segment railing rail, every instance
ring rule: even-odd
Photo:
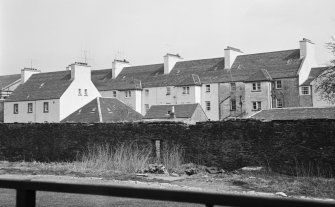
[[[16,189],[16,207],[36,207],[36,191],[42,191],[66,193],[86,194],[95,195],[110,196],[131,198],[156,200],[176,202],[182,202],[200,204],[204,204],[207,206],[221,205],[222,206],[238,206],[242,207],[259,206],[285,207],[292,206],[300,207],[331,206],[335,207],[335,202],[303,199],[281,198],[271,197],[255,196],[235,194],[227,194],[187,191],[166,190],[149,188],[143,188],[124,186],[102,185],[84,184],[62,183],[49,182],[24,180],[0,179],[0,188]]]

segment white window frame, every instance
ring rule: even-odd
[[[209,93],[210,93],[211,89],[210,90],[210,85],[206,85],[206,92]]]
[[[82,94],[81,89],[78,89],[78,96],[82,96]]]
[[[276,80],[275,83],[275,89],[282,89],[282,80]],[[279,85],[281,86],[279,87],[278,88],[278,83],[281,83]]]
[[[27,113],[33,113],[33,103],[28,103],[27,106]]]
[[[302,86],[300,89],[300,94],[303,95],[310,95],[311,94],[310,90],[310,86]],[[307,89],[307,94],[306,92],[305,94],[306,91],[303,89]]]
[[[236,91],[236,84],[237,83],[233,82],[231,83],[230,84],[230,90],[232,91]]]
[[[252,83],[252,91],[258,91],[256,92],[261,91],[261,82],[256,82]]]
[[[113,92],[113,97],[116,97],[117,95],[117,91],[113,91],[112,94]]]
[[[19,105],[17,104],[13,104],[13,114],[18,114],[19,112]]]
[[[231,102],[231,106],[230,110],[232,111],[236,111],[237,109],[236,99],[231,99],[230,104]],[[234,104],[233,105],[233,103],[234,103]],[[233,107],[234,106],[236,107]]]
[[[283,108],[283,100],[279,98],[276,98],[276,108]]]
[[[43,113],[49,113],[49,102],[43,102]]]
[[[171,87],[166,87],[166,96],[170,96],[171,94]]]
[[[209,101],[205,101],[206,109],[208,111],[212,110],[211,109],[211,102]]]
[[[149,93],[149,89],[145,89],[145,95],[147,95],[148,97]]]
[[[261,101],[254,101],[256,102],[252,102],[252,110],[255,111],[260,111],[262,109],[261,106]]]
[[[189,94],[190,93],[190,89],[189,86],[185,86],[184,88],[183,86],[183,94]]]
[[[131,96],[131,92],[132,91],[129,90],[125,91],[125,96],[126,98],[130,98]]]
[[[84,89],[84,96],[88,96],[88,92],[87,89]]]

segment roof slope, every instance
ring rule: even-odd
[[[263,110],[257,113],[250,117],[250,118],[254,119],[270,121],[275,120],[288,120],[309,119],[335,119],[335,107],[326,107],[322,108],[310,107],[298,107],[296,108],[291,108],[273,109]]]
[[[122,102],[115,98],[104,98],[98,97],[93,100],[87,104],[71,114],[60,122],[65,122],[96,123],[101,121],[105,123],[114,122],[125,122],[141,120],[143,116]],[[101,112],[100,114],[99,109]]]
[[[24,84],[19,86],[6,100],[6,102],[23,101],[41,100],[52,99],[59,99],[72,82],[71,77],[70,71],[58,71],[60,72],[55,72],[41,73],[33,74]]]
[[[308,78],[305,82],[300,85],[305,86],[306,86],[310,85],[313,80],[314,80],[326,70],[330,67],[314,67],[316,68],[311,68],[311,70],[309,74]]]
[[[165,119],[170,118],[170,115],[167,113],[172,111],[172,106],[174,106],[176,119],[177,118],[191,118],[195,111],[198,105],[197,103],[195,104],[188,104],[168,105],[152,105],[145,116],[144,119]]]
[[[5,87],[18,80],[22,77],[21,76],[20,74],[14,74],[16,75],[12,75],[0,76],[0,90]]]
[[[250,75],[248,79],[245,80],[245,82],[263,81],[271,81],[272,79],[267,70],[265,69],[261,69],[257,71],[254,74]]]
[[[292,50],[288,50],[272,52],[254,54],[244,55],[237,56],[237,57],[232,66],[232,70],[238,69],[243,70],[253,70],[266,69],[272,78],[296,77],[301,64],[303,59],[300,59],[300,49],[294,49]]]

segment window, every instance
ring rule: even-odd
[[[84,96],[88,96],[88,94],[87,89],[84,89]]]
[[[231,101],[231,111],[236,111],[236,101],[237,100],[233,99]]]
[[[255,83],[252,83],[252,91],[261,91],[261,83],[259,82]]]
[[[254,112],[255,111],[261,110],[261,102],[259,101],[257,102],[252,102]]]
[[[14,104],[13,107],[13,112],[14,114],[18,114],[19,110],[18,112],[18,104]]]
[[[169,95],[171,95],[171,88],[170,87],[166,87],[166,93],[167,97]]]
[[[129,90],[130,91],[125,91],[125,97],[131,97],[131,91]]]
[[[149,89],[145,89],[145,95],[149,95]]]
[[[211,110],[211,105],[210,101],[206,101],[205,104],[206,102],[206,110],[209,111]]]
[[[28,111],[26,112],[31,113],[33,112],[33,103],[28,103]]]
[[[277,89],[281,89],[282,87],[282,81],[280,80],[276,80],[275,83],[275,88]]]
[[[43,111],[44,113],[48,113],[49,111],[49,103],[47,102],[43,102]]]
[[[283,108],[283,103],[282,99],[280,99],[276,98],[276,107],[279,108]]]
[[[149,109],[149,104],[144,104],[145,108],[145,113],[147,113]]]
[[[206,85],[206,92],[210,92],[210,85]]]
[[[188,87],[183,87],[183,94],[189,94],[189,87],[187,86]]]
[[[78,89],[78,96],[82,96],[81,89]]]
[[[310,95],[310,89],[309,91],[310,87],[308,86],[302,86],[301,89],[301,95]]]
[[[113,91],[113,97],[116,97],[117,96],[117,92],[115,91]]]
[[[231,91],[236,91],[236,83],[230,83]]]

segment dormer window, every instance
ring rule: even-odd
[[[78,96],[82,96],[82,94],[81,89],[78,89]]]
[[[185,87],[183,87],[183,94],[189,94],[189,86]]]
[[[167,96],[171,95],[171,87],[166,87],[166,94]]]
[[[259,82],[255,82],[257,83],[252,83],[252,91],[261,91],[261,83]]]
[[[275,88],[278,89],[282,89],[282,81],[280,80],[276,80],[275,83]]]

